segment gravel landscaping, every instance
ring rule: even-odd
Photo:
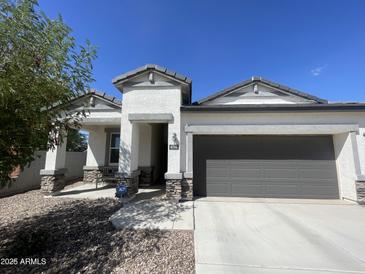
[[[46,198],[38,191],[31,191],[26,193],[0,199],[0,258],[18,258],[18,265],[1,265],[1,273],[142,273],[195,273],[194,260],[193,231],[126,230],[115,230],[107,219],[120,208],[120,203],[113,199],[79,200],[60,198]],[[39,264],[28,265],[20,262],[20,258],[28,258],[39,259]],[[42,258],[46,258],[46,263],[42,264]]]

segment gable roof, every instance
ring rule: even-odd
[[[115,85],[126,82],[128,80],[147,71],[155,71],[160,73],[166,76],[174,79],[179,82],[185,83],[190,85],[193,81],[189,78],[176,72],[155,64],[147,64],[143,66],[128,72],[120,75],[116,77],[111,82]]]
[[[247,80],[244,81],[222,90],[215,93],[194,103],[199,105],[213,100],[219,97],[225,96],[225,95],[243,87],[250,85],[254,83],[261,83],[270,87],[278,89],[290,94],[301,97],[306,99],[316,101],[314,102],[320,104],[324,104],[328,103],[328,101],[312,95],[307,93],[302,92],[280,84],[264,79],[261,77],[252,77],[251,79]]]
[[[123,106],[122,105],[122,100],[118,99],[115,97],[107,95],[105,92],[96,91],[95,89],[91,89],[84,94],[80,96],[74,98],[72,101],[85,97],[91,96],[94,95],[94,96],[113,104],[119,107]]]
[[[122,107],[122,100],[120,100],[114,97],[108,95],[104,92],[100,92],[95,90],[96,89],[92,89],[78,96],[73,97],[73,98],[66,103],[64,104],[57,103],[52,106],[52,108],[56,109],[63,105],[72,106],[72,103],[76,101],[81,99],[85,99],[88,97],[94,96],[108,102],[117,107],[120,108]]]

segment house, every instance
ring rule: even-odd
[[[330,103],[326,100],[261,78],[255,77],[213,94],[195,103],[191,103],[192,81],[183,75],[156,65],[147,65],[114,78],[112,83],[123,95],[123,101],[92,91],[70,102],[69,112],[85,109],[90,113],[82,122],[82,128],[89,131],[89,140],[86,163],[84,169],[84,181],[94,182],[106,168],[118,169],[129,185],[138,190],[138,184],[165,181],[167,197],[180,200],[189,200],[196,196],[222,196],[333,199],[345,199],[365,203],[365,103]],[[50,192],[63,188],[65,143],[52,151],[48,151],[45,168],[42,172],[42,190]]]

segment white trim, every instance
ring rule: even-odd
[[[120,117],[90,117],[82,118],[81,123],[83,125],[119,125],[120,127],[121,114]]]
[[[169,123],[173,122],[173,114],[171,113],[131,113],[127,115],[129,120],[130,121],[134,123],[136,122],[149,123]]]
[[[172,173],[166,172],[164,175],[165,179],[174,179],[178,180],[183,178],[183,174],[181,173]]]
[[[286,124],[267,124],[265,125],[185,125],[185,133],[201,134],[218,135],[232,134],[253,135],[259,135],[263,134],[272,135],[279,135],[283,134],[296,135],[310,135],[331,134],[335,134],[347,132],[358,132],[360,127],[356,124]]]

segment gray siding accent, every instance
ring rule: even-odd
[[[339,194],[333,145],[331,136],[202,136],[194,136],[194,194],[198,196],[228,196],[253,197],[300,198],[338,198]]]

